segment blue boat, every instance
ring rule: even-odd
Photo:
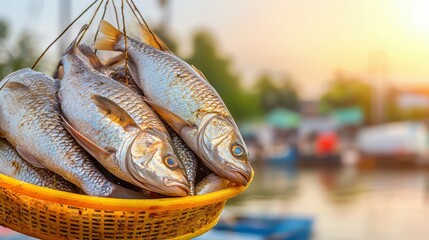
[[[243,217],[236,220],[234,224],[231,224],[220,222],[214,227],[214,229],[195,239],[200,240],[230,239],[237,240],[260,240],[264,239],[281,240],[307,240],[311,239],[311,234],[313,226],[313,222],[312,218],[304,217],[267,217]]]
[[[275,164],[279,164],[292,165],[296,164],[298,159],[298,151],[296,147],[297,146],[290,146],[285,144],[285,145],[282,151],[276,154],[271,154],[266,160],[267,163]]]

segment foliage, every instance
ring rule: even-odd
[[[299,109],[300,100],[295,86],[290,78],[284,78],[279,81],[279,86],[276,86],[273,79],[267,74],[262,75],[258,80],[255,87],[256,91],[246,91],[240,84],[240,76],[231,70],[231,60],[220,55],[218,52],[216,43],[210,34],[206,32],[197,32],[193,38],[193,53],[186,61],[194,65],[204,73],[211,85],[215,88],[226,104],[234,117],[240,120],[247,118],[255,118],[267,113],[276,108],[286,108],[291,110],[298,111]]]
[[[23,33],[17,38],[15,42],[12,46],[8,43],[9,37],[9,30],[8,26],[6,22],[0,19],[0,48],[1,52],[0,59],[0,79],[2,79],[7,75],[12,72],[19,69],[27,67],[31,67],[35,61],[37,57],[34,42],[29,33]]]
[[[344,75],[337,75],[333,82],[331,84],[327,92],[322,95],[321,100],[321,112],[327,112],[348,107],[352,107],[357,106],[363,110],[365,118],[365,122],[370,123],[372,94],[373,92],[371,86],[367,84],[356,78],[343,76]]]
[[[159,27],[154,29],[153,28],[153,32],[157,34],[159,37],[167,46],[173,53],[177,54],[178,45],[175,39],[172,37],[170,35],[167,31],[163,30]]]
[[[244,93],[240,85],[240,76],[231,70],[231,60],[220,55],[218,51],[216,43],[213,38],[208,32],[200,31],[193,36],[193,53],[186,61],[201,70],[211,84],[216,90],[222,98],[233,116],[238,119],[242,119],[253,114],[252,111],[253,108],[251,99],[249,94]]]
[[[276,86],[272,77],[267,74],[264,74],[259,77],[256,84],[256,88],[258,92],[259,98],[260,103],[264,112],[267,113],[277,108],[284,108],[296,111],[299,111],[300,103],[299,95],[295,86],[290,78],[285,78],[280,81],[280,86]]]

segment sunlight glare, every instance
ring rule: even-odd
[[[409,23],[411,28],[421,33],[425,34],[429,34],[429,1],[427,0],[410,0],[407,2],[409,5],[408,17]]]

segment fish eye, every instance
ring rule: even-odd
[[[232,150],[232,154],[237,157],[241,157],[244,153],[244,150],[242,146],[238,144],[234,144],[231,149]]]
[[[164,158],[164,161],[166,165],[170,168],[174,168],[178,166],[179,165],[177,159],[176,159],[171,156],[168,156]]]

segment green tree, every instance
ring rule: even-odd
[[[262,74],[257,81],[256,86],[257,92],[258,90],[259,100],[261,105],[264,113],[267,113],[278,106],[278,100],[276,96],[277,89],[274,84],[272,78],[267,74]]]
[[[339,73],[331,84],[326,93],[323,94],[321,98],[321,112],[327,112],[338,109],[357,106],[363,110],[365,117],[365,122],[368,123],[370,122],[371,110],[371,101],[373,92],[371,86],[367,84],[356,78],[344,76]]]
[[[298,92],[296,87],[292,80],[289,78],[284,78],[282,82],[280,89],[279,87],[279,92],[281,104],[280,106],[291,110],[298,111],[299,111],[300,105],[300,100]]]
[[[28,33],[24,33],[20,35],[12,46],[8,43],[9,37],[9,31],[8,26],[6,22],[0,19],[0,47],[1,51],[0,58],[0,79],[2,79],[7,75],[12,72],[19,69],[27,67],[31,67],[37,58],[35,46],[37,45],[33,42],[33,38]]]
[[[297,90],[295,86],[290,78],[286,78],[282,79],[279,86],[276,86],[274,82],[275,81],[271,76],[267,74],[262,74],[257,81],[256,86],[257,92],[258,90],[259,100],[261,105],[264,113],[267,113],[274,109],[279,108],[286,108],[291,110],[298,111],[299,109],[300,99]]]
[[[208,32],[200,31],[193,36],[193,53],[186,61],[200,69],[207,78],[210,83],[216,90],[222,98],[235,119],[242,119],[254,114],[252,111],[252,107],[248,103],[243,101],[249,97],[244,95],[244,93],[240,85],[240,79],[239,75],[231,70],[231,60],[219,54],[216,43],[212,36]]]
[[[151,30],[158,35],[158,36],[167,46],[173,53],[177,54],[178,45],[176,40],[168,32],[164,30],[160,27],[158,27]]]

